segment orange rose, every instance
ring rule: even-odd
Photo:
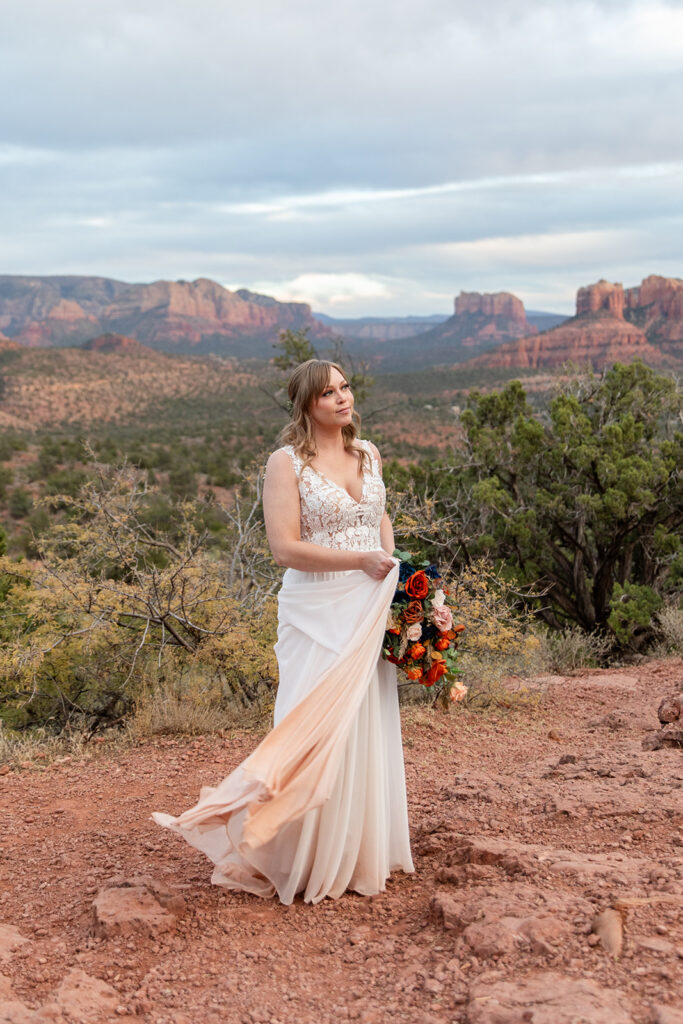
[[[420,679],[421,675],[421,670],[418,668],[411,668],[406,671],[405,674],[407,678],[412,680],[416,680]]]
[[[422,607],[419,601],[415,600],[409,603],[403,611],[402,615],[405,622],[409,625],[423,620],[424,614]]]
[[[446,649],[450,646],[450,641],[446,636],[442,636],[436,641],[434,645],[437,650],[442,651]]]
[[[420,570],[416,572],[406,580],[404,587],[406,593],[411,597],[417,599],[423,599],[429,592],[429,582],[424,572]]]
[[[408,649],[408,654],[411,659],[415,660],[421,657],[425,652],[425,647],[420,643],[415,643]]]
[[[426,677],[426,685],[432,685],[440,679],[447,671],[447,667],[444,661],[435,661],[429,670]]]
[[[390,628],[392,629],[388,629],[388,632],[395,635],[399,635],[400,633],[400,628]]]

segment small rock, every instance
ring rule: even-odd
[[[10,958],[14,950],[30,940],[23,936],[17,928],[11,925],[0,924],[0,960],[6,960]]]
[[[474,981],[471,987],[467,1009],[467,1024],[521,1024],[526,1021],[536,1024],[594,1024],[633,1024],[633,1018],[624,1008],[620,994],[612,989],[604,988],[589,979],[577,979],[547,970],[519,981],[499,981],[491,983],[484,979]]]
[[[103,1016],[115,1013],[120,1003],[120,994],[112,987],[100,979],[89,975],[79,968],[73,968],[64,978],[55,993],[54,1000],[62,1013],[71,1021],[87,1024],[101,1021]]]
[[[634,942],[638,948],[645,949],[654,952],[667,954],[671,955],[675,953],[675,946],[671,941],[657,936],[636,936]]]
[[[676,722],[683,717],[683,694],[676,694],[663,699],[660,704],[657,712],[659,720],[662,724]]]
[[[683,722],[679,720],[666,725],[660,730],[652,734],[645,737],[642,742],[642,748],[645,750],[655,750],[667,747],[683,747]]]
[[[185,902],[182,896],[175,891],[147,876],[140,876],[127,879],[121,877],[112,879],[106,887],[100,889],[93,903],[95,935],[102,937],[143,933],[153,938],[162,933],[174,931],[178,919],[185,911]]]
[[[594,918],[592,925],[592,930],[598,937],[604,949],[616,959],[621,955],[623,944],[623,918],[620,912],[612,908],[608,908]]]
[[[667,1006],[658,1005],[653,1007],[654,1015],[654,1019],[653,1024],[683,1024],[683,1011]]]

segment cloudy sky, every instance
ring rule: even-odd
[[[683,277],[683,0],[344,0],[193,0],[0,0],[0,273],[104,275],[132,281],[210,277],[224,284],[309,301],[315,309],[340,316],[450,312],[458,290],[513,291],[531,308],[571,312],[576,288],[601,277],[633,285],[649,272]]]

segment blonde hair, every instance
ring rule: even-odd
[[[288,382],[288,394],[291,404],[291,419],[281,432],[278,438],[279,445],[291,445],[303,461],[304,468],[318,454],[313,434],[313,423],[310,413],[311,406],[329,384],[332,370],[337,370],[346,381],[346,374],[338,364],[326,360],[310,359],[298,365],[291,375]],[[359,454],[359,474],[365,469],[368,458],[367,452],[355,443],[360,434],[360,417],[354,409],[352,416],[352,422],[342,427],[342,436],[345,449]]]

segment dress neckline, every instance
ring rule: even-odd
[[[358,500],[353,497],[346,488],[319,471],[319,470],[310,463],[306,466],[314,471],[321,478],[344,493],[355,505],[359,506],[362,504],[366,486],[366,471],[363,469],[362,476],[362,487],[360,497]]]

